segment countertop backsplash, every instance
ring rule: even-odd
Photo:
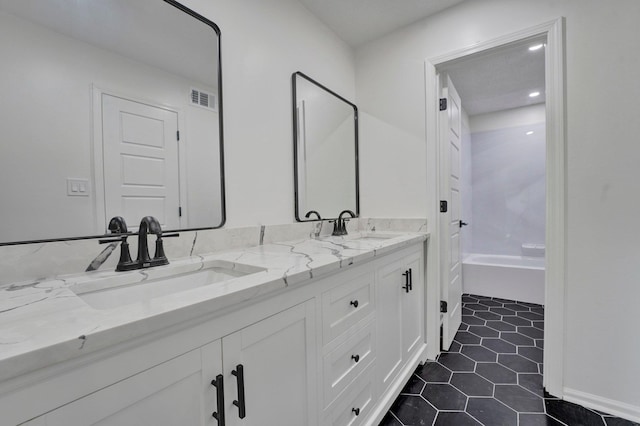
[[[96,239],[0,246],[0,286],[21,282],[36,281],[63,275],[82,273],[90,264],[107,246],[98,244]],[[274,225],[265,225],[180,232],[180,237],[164,239],[165,252],[170,261],[189,257],[282,241],[329,236],[334,226],[326,221],[319,221]],[[399,218],[359,218],[350,220],[347,224],[347,231],[377,232],[391,231],[406,232],[427,232],[427,219]],[[98,270],[115,270],[119,258],[120,248],[118,245]],[[133,236],[128,239],[132,258],[136,259],[137,247],[137,237]],[[149,238],[149,252],[153,256],[154,238],[153,234]]]

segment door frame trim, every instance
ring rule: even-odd
[[[428,269],[427,281],[430,288],[440,288],[440,265],[442,237],[439,232],[440,220],[439,206],[440,168],[439,126],[438,119],[439,74],[436,68],[440,65],[476,53],[532,37],[543,35],[547,37],[545,60],[546,98],[546,221],[545,242],[546,246],[545,301],[545,340],[543,384],[548,393],[563,398],[564,368],[564,345],[565,315],[567,230],[566,149],[565,50],[565,19],[560,17],[541,24],[472,45],[443,55],[425,59],[427,185],[428,193],[434,194],[428,201],[429,215],[435,219],[431,231],[432,250],[428,250],[428,263],[434,266]],[[434,356],[434,351],[439,334],[439,313],[433,309],[433,302],[427,312],[430,356]]]

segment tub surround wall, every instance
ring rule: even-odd
[[[474,225],[471,252],[476,253],[522,256],[522,243],[544,244],[545,240],[545,123],[537,123],[523,126],[514,126],[480,132],[475,132],[473,126],[471,137],[471,155],[473,206],[470,220]],[[534,131],[532,135],[526,135],[530,131]]]

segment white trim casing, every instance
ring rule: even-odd
[[[565,105],[564,17],[547,22],[436,57],[425,60],[427,172],[427,186],[429,193],[434,194],[429,201],[429,212],[435,220],[431,220],[431,246],[428,257],[427,288],[440,287],[439,257],[442,241],[438,231],[440,220],[438,201],[441,197],[438,190],[440,178],[437,109],[439,88],[437,66],[480,52],[514,42],[541,35],[548,37],[545,57],[546,93],[546,265],[545,288],[545,315],[544,388],[556,397],[564,397],[564,349],[566,273],[566,203],[566,138],[565,125],[566,109]],[[427,324],[427,334],[438,332],[439,320],[435,324]],[[433,347],[428,355],[432,356]],[[433,315],[428,319],[433,322]]]

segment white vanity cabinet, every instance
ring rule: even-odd
[[[196,425],[205,426],[339,426],[376,425],[397,396],[419,362],[426,360],[424,325],[424,255],[422,243],[417,243],[333,273],[230,308],[219,315],[195,320],[100,351],[13,379],[14,384],[0,383],[0,412],[8,410],[10,415],[2,425],[22,424],[32,426],[152,426]]]
[[[405,252],[407,254],[378,267],[376,271],[378,305],[376,318],[378,338],[381,343],[377,361],[378,367],[378,385],[381,393],[385,391],[396,378],[405,364],[420,347],[424,342],[424,292],[422,251]]]
[[[109,426],[242,425],[315,425],[315,389],[311,385],[315,372],[315,306],[312,300],[290,308],[210,343],[132,376],[54,410],[26,424],[54,426],[93,425]],[[218,391],[223,391],[223,398],[218,397]]]

